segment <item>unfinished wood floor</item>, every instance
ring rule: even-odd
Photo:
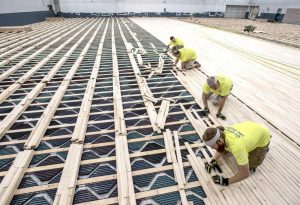
[[[177,19],[202,25],[234,32],[242,34],[246,34],[243,31],[245,26],[252,25],[256,27],[255,32],[249,34],[250,36],[259,38],[278,43],[294,47],[300,48],[300,25],[289,24],[283,23],[271,23],[258,19],[254,21],[246,19],[242,19],[220,18],[177,18]]]
[[[241,183],[233,185],[223,191],[226,200],[234,200],[229,203],[246,204],[296,204],[300,203],[299,185],[300,151],[299,146],[300,142],[299,133],[299,108],[300,92],[299,71],[300,63],[299,59],[300,51],[295,49],[286,47],[217,30],[169,19],[156,19],[134,18],[133,21],[161,40],[167,42],[169,37],[173,35],[183,39],[186,47],[194,48],[197,52],[199,61],[202,65],[201,71],[197,70],[187,71],[183,74],[178,72],[177,78],[191,93],[199,104],[202,105],[201,96],[201,86],[207,77],[205,74],[213,75],[221,73],[232,78],[234,82],[233,93],[226,102],[224,112],[228,119],[224,121],[216,119],[214,113],[210,116],[220,124],[225,126],[246,120],[251,120],[263,123],[269,127],[272,133],[271,149],[265,161],[255,174],[248,179]],[[275,71],[271,68],[276,66],[275,61],[284,64],[294,65],[297,75],[289,76],[287,70],[292,67],[287,66],[280,72]],[[241,50],[255,54],[259,58],[261,53],[269,62],[264,65],[261,58],[257,61],[247,55],[241,55]],[[226,169],[228,159],[224,158],[225,162],[222,168]],[[217,110],[210,104],[215,114]],[[230,191],[237,195],[229,196]],[[239,48],[238,52],[232,48]],[[293,90],[296,92],[287,92]]]
[[[235,108],[233,113],[227,105],[228,124],[245,119],[250,119],[262,122],[269,126],[273,135],[270,152],[264,164],[256,173],[243,182],[226,188],[215,185],[204,169],[204,162],[209,161],[213,151],[202,144],[201,135],[208,126],[216,126],[225,123],[216,121],[215,116],[204,117],[199,99],[199,84],[203,82],[205,75],[199,71],[192,71],[184,74],[172,72],[172,59],[168,56],[159,53],[165,46],[162,42],[130,20],[121,18],[79,18],[75,19],[62,19],[31,25],[33,31],[14,34],[3,34],[0,45],[0,204],[142,204],[198,204],[299,204],[299,149],[277,130],[236,98],[230,97],[228,104]],[[218,171],[227,176],[237,171],[232,158],[228,155]],[[133,19],[140,23],[151,25],[154,33],[160,21],[178,22],[167,19],[144,19]],[[290,74],[292,85],[297,85],[294,74]],[[241,99],[243,87],[239,84],[233,89],[240,90]],[[205,65],[200,61],[205,69],[210,69],[209,64]],[[213,45],[207,40],[205,45]]]
[[[271,43],[261,40],[210,28],[193,24],[165,18],[157,18],[149,20],[145,18],[134,18],[133,20],[162,41],[167,42],[171,35],[177,36],[183,40],[186,47],[194,48],[197,52],[199,62],[202,64],[202,71],[209,75],[223,74],[233,79],[234,83],[233,94],[237,95],[242,101],[270,122],[291,139],[300,144],[300,139],[299,135],[300,131],[299,121],[300,112],[299,108],[300,102],[300,50]],[[227,106],[224,111],[228,116],[233,111]]]

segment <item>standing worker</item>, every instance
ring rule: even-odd
[[[181,68],[179,69],[186,70],[194,68],[200,68],[201,66],[197,60],[196,62],[197,56],[195,52],[195,51],[189,48],[181,48],[183,49],[176,50],[173,54],[176,58],[175,62],[174,62],[173,66],[176,66],[179,60],[181,61]]]
[[[211,170],[216,168],[218,159],[222,156],[225,150],[231,153],[234,157],[238,165],[239,171],[233,176],[229,178],[224,177],[219,175],[212,176],[214,183],[219,184],[225,186],[235,183],[247,178],[250,174],[250,171],[255,172],[256,168],[262,163],[269,149],[268,147],[270,142],[271,136],[268,128],[263,125],[254,122],[246,121],[226,128],[222,127],[213,128],[209,128],[205,131],[202,139],[206,145],[211,147],[217,151],[214,156],[210,163],[205,163],[205,168],[208,173],[211,173]]]
[[[226,118],[221,112],[224,106],[225,102],[233,87],[233,83],[231,79],[227,77],[220,75],[216,76],[212,76],[208,78],[206,83],[202,86],[203,91],[202,95],[202,99],[204,104],[205,109],[204,111],[207,116],[210,112],[208,105],[208,98],[213,94],[217,95],[217,103],[213,103],[214,105],[218,105],[218,111],[216,115],[217,118],[221,118],[222,120],[226,120]]]
[[[166,53],[171,45],[172,46],[171,51],[172,55],[176,50],[178,50],[184,47],[184,44],[182,40],[176,37],[176,38],[173,36],[171,36],[170,39],[170,41],[165,51]]]

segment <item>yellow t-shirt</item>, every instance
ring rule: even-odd
[[[209,86],[206,82],[202,87],[203,92],[207,94],[212,93],[213,93],[219,96],[226,96],[230,94],[233,84],[232,80],[230,78],[220,75],[216,76],[216,78],[219,82],[219,86],[218,89],[215,90],[209,87]]]
[[[183,62],[186,62],[190,60],[195,60],[197,59],[197,55],[196,55],[195,51],[189,48],[181,48],[183,49],[179,49],[181,56],[180,54],[179,60]]]
[[[270,133],[267,127],[264,126],[264,125],[253,122],[248,121],[233,125],[229,127],[225,128],[224,132],[225,138],[226,150],[232,153],[236,160],[238,165],[244,165],[249,162],[248,157],[248,153],[252,151],[258,147],[264,147],[268,145],[270,141]]]
[[[175,38],[175,42],[171,41],[170,41],[168,45],[171,46],[171,45],[174,46],[183,46],[183,41],[181,39],[177,38]]]

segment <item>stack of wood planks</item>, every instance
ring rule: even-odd
[[[8,27],[0,27],[0,33],[4,33],[15,32],[20,32],[27,31],[25,32],[32,31],[32,28],[29,26],[12,26]]]

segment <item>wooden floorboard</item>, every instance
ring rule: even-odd
[[[228,100],[225,104],[224,113],[227,117],[227,121],[223,121],[215,117],[216,109],[210,102],[209,105],[212,111],[211,117],[219,124],[226,126],[246,120],[250,120],[263,123],[271,130],[272,138],[269,152],[263,164],[259,167],[257,172],[244,181],[230,186],[229,190],[241,197],[239,203],[252,204],[260,203],[275,204],[280,203],[297,204],[300,199],[300,195],[296,193],[300,190],[299,181],[294,177],[298,175],[300,150],[299,149],[300,141],[297,133],[300,127],[296,123],[299,119],[299,111],[298,107],[299,93],[288,94],[282,91],[294,87],[296,91],[299,87],[299,81],[288,76],[283,73],[276,72],[263,68],[262,64],[244,59],[240,59],[236,54],[231,54],[232,51],[219,45],[219,49],[212,51],[216,46],[215,42],[211,42],[200,35],[200,38],[193,38],[193,30],[199,30],[207,33],[213,30],[207,28],[194,25],[166,19],[155,27],[156,20],[150,21],[154,24],[143,24],[148,20],[140,19],[134,19],[132,20],[147,30],[151,27],[150,32],[160,39],[166,41],[171,34],[179,37],[184,40],[185,44],[191,47],[194,45],[199,57],[199,62],[204,66],[199,70],[186,71],[183,75],[180,71],[176,76],[191,93],[203,108],[201,97],[202,85],[210,74],[220,73],[232,78],[234,83],[233,95],[229,96]],[[279,61],[288,62],[298,68],[300,64],[297,60],[292,60],[293,56],[300,52],[294,49],[282,47],[283,50],[289,50],[285,58],[279,56]],[[265,43],[258,40],[254,40],[245,37],[235,38],[235,43],[247,40],[255,42],[253,46],[257,46],[259,50],[266,50],[272,48],[272,43]],[[221,167],[228,170],[229,175],[236,171],[234,166],[228,167],[226,162],[233,164],[234,160],[229,157],[230,161],[226,160]],[[234,42],[230,38],[230,34],[222,31],[216,31],[214,36],[218,36],[219,42],[222,35],[227,35],[226,41]],[[173,29],[172,32],[168,31],[168,26],[172,27],[173,23],[187,31],[186,34]],[[225,62],[231,61],[231,64],[222,64]],[[269,54],[274,55],[277,50]],[[224,198],[230,197],[227,193]],[[212,62],[213,57],[218,58]],[[238,35],[232,34],[232,38]],[[217,55],[221,51],[223,55]],[[229,59],[223,59],[226,55]],[[241,43],[239,47],[245,46]],[[232,68],[233,63],[237,65]],[[267,44],[265,48],[262,44]],[[273,45],[275,47],[281,47],[277,45]],[[233,55],[237,57],[229,57]],[[273,57],[272,60],[277,59]]]

